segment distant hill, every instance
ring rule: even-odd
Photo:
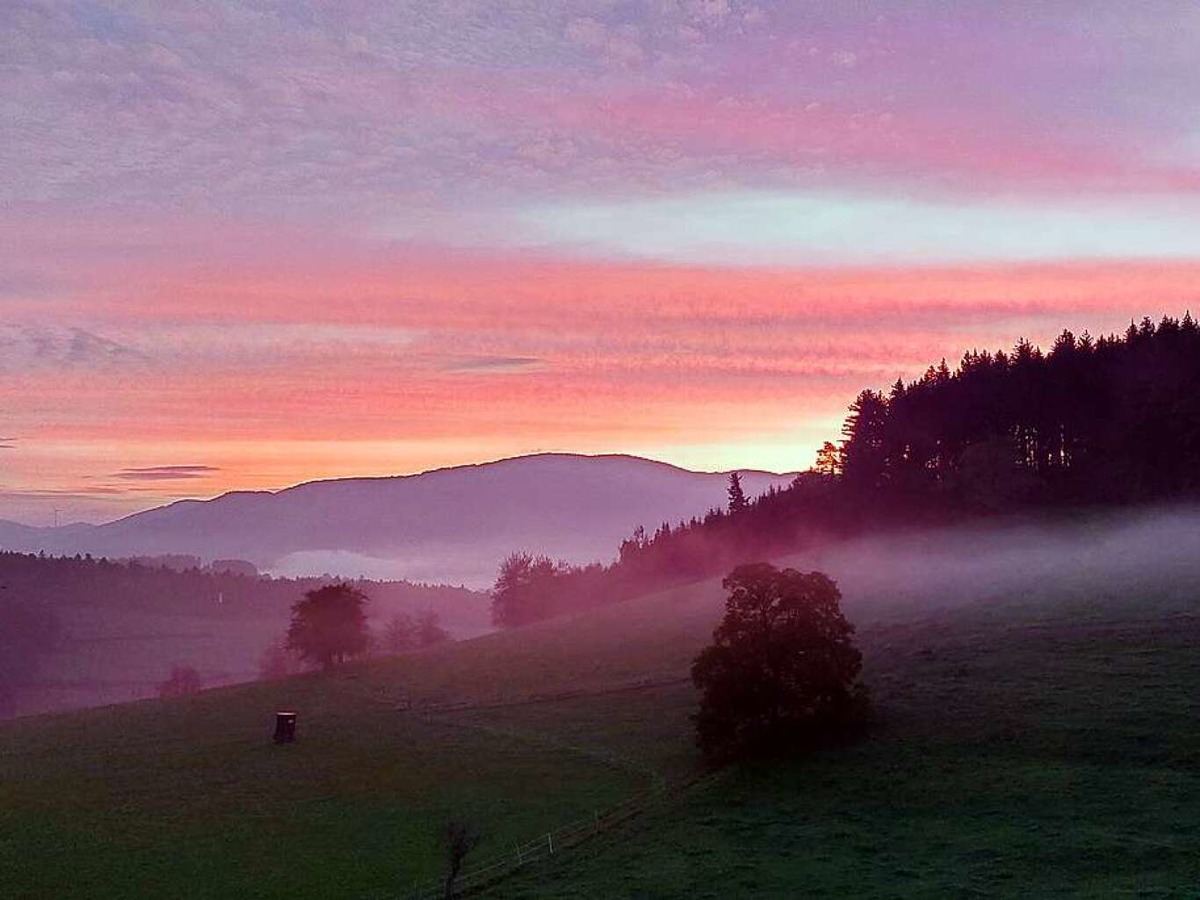
[[[0,552],[0,716],[97,705],[152,696],[175,664],[196,667],[206,687],[257,678],[262,653],[287,631],[291,605],[323,579],[273,579],[226,571],[178,570],[170,567]],[[432,610],[453,638],[471,638],[491,629],[489,598],[484,594],[453,587],[394,582],[359,582],[369,599],[367,611],[371,626],[379,634],[393,616]]]
[[[8,550],[121,557],[173,553],[194,554],[204,559],[237,558],[251,561],[263,569],[289,575],[334,573],[483,586],[493,581],[499,561],[511,551],[525,549],[577,562],[610,558],[620,541],[640,525],[651,531],[664,522],[679,522],[725,504],[728,473],[700,473],[637,457],[540,454],[407,476],[316,481],[275,492],[233,492],[208,501],[184,500],[99,526],[73,525],[55,529],[0,523],[0,546]],[[749,496],[789,483],[793,476],[741,470],[742,486]]]

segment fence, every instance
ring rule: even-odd
[[[611,807],[594,812],[592,816],[566,824],[463,869],[455,881],[453,895],[457,897],[477,891],[528,864],[549,858],[566,849],[581,843],[646,811],[654,804],[690,788],[697,778],[670,787],[662,775],[615,756],[539,738],[538,743],[595,757],[608,764],[632,770],[653,780],[656,787],[638,793]],[[438,714],[487,710],[507,707],[559,702],[563,700],[617,694],[691,683],[691,677],[673,677],[657,679],[648,678],[600,687],[570,689],[507,700],[482,700],[475,699],[429,703],[397,702],[378,697],[374,698],[398,711],[417,714],[429,722],[439,721],[444,725],[526,738],[530,736],[478,724],[442,720]],[[436,900],[445,896],[444,877],[414,885],[408,892],[400,895],[408,900]]]
[[[691,676],[653,679],[645,678],[610,685],[567,689],[551,692],[534,693],[525,697],[506,699],[466,699],[438,702],[429,702],[407,699],[393,705],[395,711],[427,714],[507,708],[559,702],[573,699],[599,697],[610,695],[637,692],[663,687],[693,683]]]
[[[549,858],[606,830],[610,829],[643,812],[667,793],[665,787],[653,791],[636,795],[602,811],[596,811],[592,817],[577,820],[524,843],[515,845],[509,850],[462,871],[455,883],[453,895],[460,896],[483,887],[530,863]],[[406,897],[410,900],[437,900],[445,895],[444,879],[417,885]]]

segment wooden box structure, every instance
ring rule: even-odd
[[[277,711],[276,716],[274,738],[276,744],[290,743],[295,741],[297,718],[297,713],[293,711]]]

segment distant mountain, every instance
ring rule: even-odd
[[[232,492],[208,501],[184,500],[101,525],[36,528],[0,522],[0,544],[4,549],[117,557],[170,553],[196,554],[204,559],[241,558],[280,574],[348,574],[484,586],[493,581],[499,561],[510,552],[521,549],[579,562],[612,558],[620,541],[640,525],[651,531],[665,521],[676,522],[725,504],[728,473],[700,473],[636,457],[539,454],[406,476],[317,481],[274,492]],[[749,497],[789,483],[794,476],[740,470],[743,488]]]

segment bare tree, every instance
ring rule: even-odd
[[[186,665],[178,665],[173,667],[169,678],[158,686],[158,696],[163,699],[169,699],[187,696],[198,693],[202,685],[200,675],[194,667]]]
[[[455,883],[461,871],[466,856],[480,843],[482,836],[479,826],[473,821],[462,819],[450,819],[443,826],[442,838],[446,853],[447,867],[444,897],[448,900],[452,900],[455,894]]]
[[[264,650],[259,662],[259,680],[272,680],[284,678],[303,673],[308,669],[304,660],[297,651],[288,647],[286,635],[271,644]]]

